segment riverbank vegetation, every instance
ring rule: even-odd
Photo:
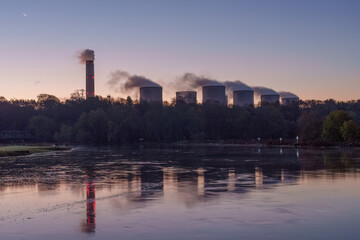
[[[227,140],[251,143],[257,143],[258,139],[278,142],[280,138],[289,143],[296,144],[296,136],[299,136],[299,143],[305,145],[358,144],[360,133],[359,127],[360,119],[360,100],[347,102],[337,102],[333,100],[321,101],[301,101],[287,106],[275,105],[268,105],[256,107],[237,107],[212,104],[186,104],[174,101],[161,104],[140,103],[129,98],[125,99],[104,98],[98,97],[87,100],[74,96],[70,99],[62,102],[54,96],[45,94],[40,94],[37,100],[8,100],[0,97],[0,131],[29,131],[33,142],[83,143],[130,143],[142,140],[150,142],[163,142],[168,143],[180,141],[212,141]]]

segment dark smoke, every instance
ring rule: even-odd
[[[225,81],[224,84],[226,86],[227,90],[235,91],[248,90],[246,91],[252,90],[253,90],[253,89],[244,83],[238,80],[234,81]]]
[[[110,73],[110,78],[108,82],[107,83],[111,89],[115,90],[117,92],[124,92],[123,88],[124,89],[122,81],[126,81],[130,76],[129,72],[123,71],[118,70]]]
[[[130,75],[128,72],[124,71],[117,70],[117,71],[111,73],[109,81],[106,83],[109,85],[111,89],[113,89],[118,92],[125,92],[135,89],[133,88],[144,87],[161,87],[160,85],[154,82],[153,81],[142,76],[134,75]]]
[[[280,97],[283,98],[296,98],[298,99],[299,97],[293,93],[289,92],[282,91],[280,92],[279,93]]]
[[[129,90],[138,87],[161,87],[160,85],[142,76],[134,75],[133,75],[128,78],[129,79],[125,82],[124,86],[125,90]]]
[[[280,95],[277,92],[272,89],[264,87],[253,87],[253,89],[256,95],[260,96],[263,95]]]
[[[86,49],[82,51],[77,55],[79,56],[77,56],[80,62],[80,63],[84,63],[88,60],[95,60],[95,55],[94,50],[88,49]]]
[[[192,89],[204,86],[223,86],[223,84],[215,80],[202,76],[198,76],[192,73],[185,73],[183,76],[178,79],[183,86],[184,88],[188,88]]]

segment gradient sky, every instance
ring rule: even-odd
[[[95,90],[97,95],[125,96],[109,89],[106,83],[111,72],[119,69],[142,75],[163,84],[165,93],[172,94],[170,89],[166,89],[165,83],[173,81],[176,77],[187,72],[206,75],[222,81],[231,80],[240,80],[252,86],[266,86],[278,91],[285,90],[294,92],[304,99],[328,99],[347,100],[360,98],[360,1],[334,0],[233,0],[177,0],[133,0],[123,1],[60,0],[56,1],[14,0],[1,0],[0,13],[0,95],[9,98],[34,98],[41,93],[53,94],[59,97],[68,97],[76,89],[85,88],[85,70],[76,57],[76,52],[85,48],[95,49]]]

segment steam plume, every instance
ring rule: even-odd
[[[215,80],[202,76],[198,76],[192,73],[185,73],[183,76],[178,79],[178,82],[179,80],[181,84],[185,86],[185,88],[191,89],[200,87],[205,86],[223,86],[223,84]]]
[[[88,60],[93,60],[95,59],[95,55],[94,50],[88,49],[86,49],[82,51],[77,55],[79,56],[77,56],[80,62],[80,63],[84,63]]]
[[[253,89],[244,83],[238,80],[234,81],[225,81],[224,84],[228,90],[235,91],[239,90],[237,91],[246,90],[253,90]]]
[[[254,90],[256,95],[260,96],[261,95],[280,95],[277,92],[272,89],[264,87],[253,87],[253,91]]]
[[[130,75],[128,72],[124,71],[118,70],[111,73],[109,81],[107,83],[111,89],[113,89],[118,92],[125,92],[133,90],[134,88],[141,87],[161,87],[160,85],[145,77],[137,75]]]
[[[282,91],[280,92],[279,93],[281,98],[299,98],[298,96],[293,93],[289,92]]]

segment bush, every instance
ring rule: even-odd
[[[343,140],[348,141],[354,141],[358,139],[360,135],[360,128],[353,120],[349,120],[349,121],[344,122],[340,130],[342,135]]]
[[[343,137],[341,131],[341,127],[343,126],[344,122],[352,120],[351,116],[346,112],[342,110],[338,110],[330,113],[326,118],[323,125],[322,138],[327,141],[335,142],[339,142],[343,141]]]

